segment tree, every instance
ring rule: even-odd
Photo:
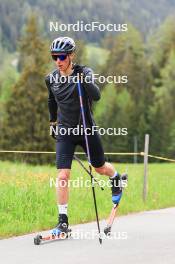
[[[123,91],[117,94],[116,90],[114,85],[107,85],[103,90],[101,99],[98,103],[95,108],[95,119],[97,124],[100,127],[107,129],[108,128],[115,128],[118,135],[109,135],[105,134],[102,138],[104,146],[106,152],[126,152],[130,150],[129,148],[130,128],[130,120],[131,114],[133,110],[134,105],[130,95],[125,88]],[[129,133],[125,135],[122,135],[123,131],[120,129],[127,128],[126,132]]]
[[[139,140],[138,144],[140,149],[143,150],[144,139],[144,135],[149,132],[149,108],[153,102],[152,81],[151,70],[145,54],[145,49],[143,41],[139,32],[132,26],[130,26],[127,34],[121,34],[113,39],[113,43],[111,43],[112,48],[106,64],[102,71],[102,74],[107,76],[108,75],[127,76],[128,82],[124,84],[120,83],[115,84],[117,94],[121,93],[125,88],[129,94],[134,105],[132,112],[130,116],[129,133],[129,140],[130,148],[133,143],[133,137],[137,136]],[[126,111],[124,115],[129,115]]]
[[[81,64],[86,65],[87,59],[87,55],[85,42],[81,40],[77,40],[79,41],[76,41],[76,54],[75,61],[77,64]]]
[[[175,65],[175,50],[171,50],[169,57],[165,66],[161,69],[160,74],[160,78],[156,82],[159,83],[159,87],[154,87],[155,100],[153,105],[151,109],[151,118],[152,138],[153,142],[157,142],[157,144],[153,143],[152,148],[153,152],[157,152],[163,155],[168,154],[170,149],[172,150],[173,139],[172,136],[174,132],[174,122],[175,110],[174,106],[175,98],[175,75],[174,71]]]
[[[174,143],[173,144],[174,125],[173,127],[175,112],[174,108],[175,94],[175,85],[174,87],[175,77],[174,71],[175,63],[175,38],[174,17],[169,17],[154,36],[152,37],[148,46],[149,52],[149,59],[151,64],[153,79],[154,79],[153,86],[153,93],[154,102],[150,109],[150,124],[151,138],[150,151],[153,153],[157,153],[164,156],[173,153],[172,147]]]
[[[35,15],[31,15],[27,24],[25,34],[20,42],[20,56],[22,71],[19,79],[12,89],[11,96],[6,105],[7,117],[4,129],[4,148],[19,150],[51,150],[53,146],[53,143],[49,137],[47,100],[48,94],[44,81],[44,77],[48,68],[49,59],[48,48],[46,47],[46,43],[39,35],[37,24],[37,20]],[[42,161],[46,158],[39,156],[35,157],[26,157],[26,160],[35,161]]]
[[[155,78],[159,78],[160,76],[160,70],[165,67],[166,64],[169,59],[169,55],[170,55],[172,49],[175,50],[175,28],[174,26],[175,22],[175,18],[173,17],[168,17],[165,21],[160,27],[157,31],[150,39],[148,45],[149,55],[153,73]]]

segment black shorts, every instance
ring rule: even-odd
[[[71,169],[71,166],[75,149],[77,145],[81,146],[86,154],[87,154],[85,139],[85,137],[81,135],[58,135],[56,145],[56,165],[58,169]],[[95,135],[87,135],[90,154],[91,162],[92,166],[96,168],[103,166],[105,162],[104,152],[99,134],[97,132],[93,134]]]

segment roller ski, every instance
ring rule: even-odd
[[[42,243],[40,242],[46,241],[63,240],[71,236],[71,229],[68,228],[68,224],[67,217],[66,215],[59,215],[59,220],[57,226],[52,230],[50,235],[46,236],[45,237],[41,235],[37,235],[34,239],[34,243],[35,245],[39,245]]]
[[[111,232],[111,230],[116,214],[119,204],[120,201],[122,196],[123,190],[126,186],[128,178],[128,175],[125,173],[121,175],[117,174],[118,175],[111,179],[110,178],[111,183],[112,187],[111,185],[112,197],[113,207],[111,211],[110,215],[107,222],[107,226],[104,228],[104,232],[106,236],[110,236]]]

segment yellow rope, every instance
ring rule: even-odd
[[[54,154],[57,152],[49,151],[24,151],[20,150],[22,151],[18,150],[20,151],[10,150],[0,150],[0,153],[18,153],[33,154]],[[140,153],[119,153],[105,152],[105,155],[140,155]],[[83,152],[75,152],[75,154],[80,155],[85,155],[85,153]]]
[[[157,159],[164,160],[168,161],[175,162],[175,159],[171,159],[163,157],[151,155],[149,153],[148,157],[156,158]]]
[[[0,153],[18,153],[33,154],[54,154],[57,152],[47,151],[20,151],[22,150],[17,151],[13,150],[15,151],[11,150],[0,150]]]
[[[0,150],[0,153],[16,153],[33,154],[54,154],[57,152],[49,151],[25,151],[21,150],[17,151],[13,150]],[[140,156],[144,156],[144,152],[132,153],[132,152],[127,153],[113,152],[105,152],[105,155],[126,155],[130,156],[129,155],[133,156],[136,155]],[[174,162],[175,162],[175,159],[172,159],[158,156],[154,155],[147,154],[149,155],[147,156],[153,158],[163,160]],[[75,152],[75,154],[80,155],[85,155],[85,153],[81,152]]]

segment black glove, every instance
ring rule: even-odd
[[[85,66],[76,65],[76,63],[73,67],[74,70],[76,75],[78,76],[81,83],[83,84],[85,81],[85,75],[83,70]]]
[[[73,67],[73,68],[75,71],[75,73],[80,75],[84,77],[84,71],[83,70],[85,66],[76,65],[76,63]]]
[[[57,126],[57,122],[51,122],[50,125],[50,135],[53,139],[57,139],[57,135],[56,135],[55,131],[58,131],[56,130]]]

